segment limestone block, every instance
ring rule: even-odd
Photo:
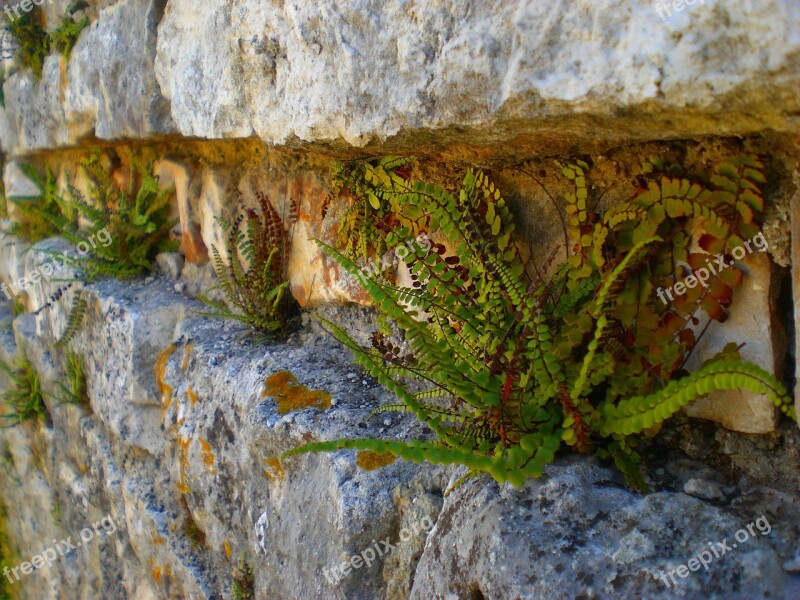
[[[678,11],[662,21],[653,2],[641,0],[630,2],[584,0],[573,2],[515,0],[497,5],[472,0],[407,2],[401,0],[278,4],[249,0],[205,2],[200,9],[193,0],[171,0],[160,23],[155,71],[182,135],[215,138],[249,135],[252,130],[265,141],[281,144],[296,139],[313,142],[341,139],[355,147],[397,136],[399,145],[415,146],[414,132],[437,130],[437,139],[492,144],[539,132],[539,148],[547,148],[553,138],[629,139],[638,137],[661,138],[690,133],[750,132],[769,124],[780,130],[797,130],[790,114],[800,105],[795,57],[800,40],[793,33],[800,18],[791,0],[769,0],[745,3],[707,2]]]
[[[714,322],[699,341],[688,367],[694,369],[720,351],[730,342],[744,344],[740,352],[742,359],[757,364],[769,372],[780,376],[785,354],[785,336],[776,313],[776,279],[768,254],[757,251],[746,257],[741,265],[746,273],[742,284],[734,292],[735,296],[729,320],[722,324]],[[776,428],[780,414],[774,405],[764,396],[745,391],[728,391],[713,393],[696,401],[686,409],[690,416],[708,419],[718,422],[730,429],[746,433],[769,433]]]
[[[555,597],[625,597],[672,598],[677,593],[690,597],[729,596],[733,588],[744,597],[772,596],[790,598],[800,593],[800,582],[781,568],[781,555],[798,542],[797,538],[785,546],[772,530],[785,531],[771,515],[782,514],[788,526],[796,500],[785,497],[770,500],[770,492],[761,489],[723,509],[679,492],[665,491],[641,496],[613,483],[616,475],[593,459],[573,457],[550,465],[544,478],[529,481],[519,490],[478,479],[470,482],[446,498],[440,518],[431,534],[419,563],[410,597],[414,600],[434,598],[528,598]],[[697,569],[681,579],[675,570],[715,542],[735,543],[734,534],[739,535],[740,547],[717,559],[710,551],[709,570]],[[751,525],[755,534],[744,537],[737,531]],[[764,513],[772,501],[775,512]],[[767,521],[753,522],[764,514]],[[668,517],[671,527],[663,526]]]

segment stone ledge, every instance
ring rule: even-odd
[[[411,418],[395,415],[362,428],[360,424],[372,408],[390,399],[382,388],[363,379],[347,354],[308,325],[284,344],[253,344],[241,327],[189,316],[196,302],[175,296],[167,279],[126,284],[109,280],[83,289],[98,309],[91,324],[72,343],[87,362],[93,412],[48,400],[53,425],[25,425],[0,433],[12,451],[13,470],[24,485],[8,490],[5,500],[15,507],[9,517],[15,525],[36,518],[37,528],[13,533],[30,544],[29,554],[111,513],[120,531],[29,585],[37,597],[50,598],[49,589],[83,590],[90,595],[121,588],[134,597],[229,597],[232,570],[243,551],[255,575],[257,597],[360,598],[430,598],[481,592],[486,598],[537,595],[542,584],[577,593],[598,593],[644,586],[650,598],[669,598],[674,593],[660,582],[657,570],[688,560],[707,539],[721,540],[764,513],[779,535],[754,540],[752,547],[715,566],[715,577],[697,575],[685,584],[694,593],[708,585],[728,585],[737,570],[751,564],[739,581],[741,589],[756,595],[768,588],[792,597],[800,582],[780,568],[799,543],[791,525],[798,498],[763,488],[725,486],[724,506],[683,495],[681,479],[646,497],[623,490],[617,473],[587,458],[558,459],[542,478],[517,491],[481,478],[466,485],[442,503],[441,492],[455,475],[451,469],[399,462],[375,473],[358,470],[351,452],[302,456],[286,461],[284,475],[265,460],[303,442],[347,436],[421,435],[421,429]],[[16,341],[40,372],[47,392],[60,377],[59,358],[48,349],[65,309],[57,304],[39,324],[31,314],[13,320]],[[335,402],[331,410],[279,414],[273,401],[260,395],[265,377],[289,369],[307,387],[329,391]],[[437,524],[427,537],[413,537],[378,565],[360,569],[333,584],[324,571],[386,538],[396,543],[402,528],[411,528],[426,516]],[[146,379],[160,379],[162,398],[130,405],[105,381],[119,371],[149,390]],[[176,324],[162,326],[165,348],[144,352],[142,324],[168,303]],[[156,415],[128,428],[119,427],[119,414],[131,410]],[[350,328],[367,325],[363,314],[331,307]],[[132,328],[136,336],[111,336],[104,352],[96,351],[104,333]],[[676,515],[675,532],[666,538],[662,535],[664,514]],[[203,534],[202,544],[186,535],[188,517]],[[4,335],[5,358],[15,353],[15,340]],[[539,548],[556,540],[555,555],[542,556]],[[120,362],[120,357],[139,355],[142,362]],[[64,505],[58,520],[52,506]],[[160,354],[164,368],[153,371]],[[573,551],[586,560],[575,562]]]
[[[230,6],[221,0],[198,4],[190,0],[120,0],[92,10],[95,21],[82,35],[67,65],[57,55],[47,58],[41,83],[24,73],[14,74],[4,85],[6,108],[0,110],[0,136],[4,151],[16,156],[39,150],[77,146],[92,135],[101,140],[143,139],[178,134],[186,137],[212,139],[258,137],[270,144],[377,147],[393,152],[459,143],[514,154],[550,153],[618,144],[627,141],[713,135],[740,135],[768,130],[800,132],[800,71],[798,61],[800,14],[792,0],[769,0],[747,3],[711,2],[690,6],[662,21],[650,0],[563,3],[515,0],[496,10],[473,0],[408,4],[399,0],[357,6],[338,0],[321,9],[313,3],[280,7],[255,0],[238,0]]]

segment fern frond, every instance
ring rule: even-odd
[[[82,326],[85,319],[88,308],[88,303],[82,291],[78,291],[74,296],[67,322],[65,329],[61,336],[56,342],[54,347],[58,349],[63,347],[70,343]]]
[[[792,405],[792,400],[783,386],[773,376],[754,364],[725,360],[719,360],[707,363],[700,369],[681,379],[672,381],[664,388],[647,396],[639,396],[624,400],[615,405],[607,403],[602,407],[604,422],[602,430],[603,435],[629,435],[641,432],[666,419],[699,397],[715,391],[726,390],[747,390],[754,393],[766,395],[769,400],[785,414],[796,421],[797,416]]]

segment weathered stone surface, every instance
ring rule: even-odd
[[[226,543],[234,556],[248,551],[258,590],[270,590],[278,596],[324,598],[370,598],[378,596],[383,585],[379,561],[336,583],[330,569],[373,545],[375,540],[396,539],[403,524],[403,503],[392,498],[392,488],[420,477],[427,489],[441,490],[444,481],[435,469],[398,463],[378,472],[365,472],[355,467],[353,453],[313,455],[286,461],[284,474],[270,462],[286,449],[310,440],[364,435],[366,431],[358,426],[377,402],[390,400],[383,389],[346,376],[351,370],[346,353],[329,346],[329,341],[306,336],[283,345],[241,347],[242,330],[189,318],[177,327],[174,351],[170,348],[163,375],[163,426],[170,443],[170,477],[179,492],[185,495],[195,520],[204,532],[215,561],[224,554]],[[280,415],[274,400],[262,394],[267,375],[287,369],[306,387],[330,392],[334,406],[326,411],[308,410]],[[402,435],[412,422],[393,418],[391,426],[383,426],[372,435]],[[230,514],[241,510],[244,503],[248,519],[231,530]],[[405,577],[411,576],[406,563]]]
[[[405,545],[397,543],[403,529],[426,517],[435,522],[447,471],[400,462],[375,473],[357,469],[353,453],[315,455],[288,460],[283,471],[268,460],[305,441],[345,436],[421,434],[413,419],[385,418],[364,429],[360,424],[374,406],[389,399],[387,392],[356,374],[347,353],[308,328],[286,344],[252,345],[241,328],[205,319],[173,320],[201,309],[196,301],[176,297],[167,279],[127,286],[111,281],[85,286],[93,316],[70,345],[84,358],[91,404],[86,408],[58,403],[56,382],[62,381],[63,356],[52,349],[53,333],[62,325],[67,305],[58,303],[37,317],[29,314],[14,321],[16,337],[5,335],[3,358],[11,360],[18,344],[41,375],[52,417],[47,423],[3,430],[0,439],[14,447],[13,470],[23,483],[3,498],[13,504],[29,493],[36,499],[9,513],[8,520],[36,523],[36,529],[11,529],[23,556],[29,556],[109,513],[120,530],[78,556],[57,565],[25,589],[39,598],[57,598],[60,590],[80,591],[95,597],[123,588],[130,597],[230,598],[233,568],[244,555],[256,577],[257,597],[357,598],[371,599],[383,593],[385,581],[410,582],[425,536],[419,533]],[[278,414],[275,400],[261,396],[266,376],[287,369],[309,388],[326,390],[334,396],[331,410]],[[398,546],[397,556],[383,557],[340,579],[324,572],[385,539]],[[55,503],[66,504],[60,520],[33,514],[56,514]],[[39,306],[46,290],[31,289],[33,306]],[[200,534],[187,534],[189,518]],[[158,384],[161,393],[154,398],[150,389]],[[162,354],[173,341],[176,350]],[[110,560],[115,568],[101,572]]]
[[[475,143],[505,140],[537,131],[549,139],[605,136],[618,139],[753,130],[768,126],[796,129],[789,115],[798,107],[797,37],[792,34],[800,15],[790,0],[743,3],[706,3],[678,12],[662,22],[652,2],[508,2],[500,6],[466,0],[455,2],[330,2],[288,5],[239,0],[232,5],[216,0],[199,7],[191,0],[171,0],[160,25],[156,72],[178,128],[185,135],[215,138],[255,134],[269,142],[342,140],[355,146],[416,130],[475,127],[478,131],[460,138]]]
[[[19,162],[15,161],[11,161],[5,165],[3,173],[3,180],[6,197],[10,199],[17,198],[34,198],[39,196],[40,191],[36,183],[29,178],[23,171]],[[13,210],[14,205],[12,201],[9,205],[10,210]]]
[[[154,135],[174,132],[168,104],[164,99],[156,82],[153,62],[155,57],[156,29],[163,11],[164,0],[121,0],[99,9],[91,25],[81,35],[66,65],[56,53],[47,57],[40,81],[28,71],[15,73],[4,84],[5,101],[4,118],[0,119],[0,142],[4,151],[11,154],[22,154],[35,150],[76,145],[82,137],[92,134],[101,139],[143,138]]]
[[[590,460],[575,458],[551,464],[542,480],[534,480],[517,490],[480,479],[469,482],[446,499],[439,520],[431,533],[418,566],[411,595],[412,599],[509,598],[676,598],[793,598],[800,594],[800,578],[785,571],[781,564],[793,554],[798,542],[797,521],[798,499],[764,488],[744,489],[723,508],[678,492],[662,491],[643,496],[630,492],[619,484],[618,475]],[[731,550],[716,558],[709,550],[708,571],[695,561],[696,570],[681,578],[676,570],[704,550],[725,542]],[[754,536],[746,530],[752,524]]]
[[[769,255],[756,251],[746,257],[740,265],[746,273],[741,286],[737,288],[729,319],[723,324],[713,322],[699,342],[687,367],[694,369],[720,351],[729,343],[745,344],[739,351],[743,359],[758,365],[771,373],[781,373],[785,352],[785,336],[777,312],[776,281]],[[774,430],[780,417],[778,410],[765,396],[743,391],[713,392],[697,400],[685,410],[692,417],[712,419],[728,428],[746,433],[767,433]]]
[[[398,463],[376,472],[360,471],[351,452],[293,457],[280,470],[271,460],[284,450],[308,441],[349,436],[419,436],[423,430],[408,416],[390,415],[360,425],[371,409],[392,397],[352,366],[349,355],[309,323],[285,344],[256,344],[240,327],[190,316],[201,305],[172,293],[172,280],[155,279],[148,283],[102,282],[85,287],[93,317],[71,344],[86,363],[92,410],[48,400],[51,422],[3,430],[0,437],[11,449],[12,471],[24,484],[5,493],[14,539],[25,541],[20,554],[29,556],[110,513],[119,530],[29,582],[35,597],[56,598],[57,590],[81,591],[90,596],[124,588],[130,598],[229,597],[234,569],[243,553],[255,575],[256,598],[462,598],[479,590],[487,599],[590,592],[599,597],[638,593],[657,598],[674,594],[657,578],[687,561],[709,541],[730,540],[738,529],[765,514],[775,531],[712,563],[708,574],[694,574],[678,583],[692,598],[731,588],[756,596],[769,587],[775,597],[793,598],[800,583],[780,565],[791,561],[797,546],[797,497],[749,484],[725,485],[703,461],[690,468],[678,465],[656,495],[640,496],[623,489],[616,473],[582,457],[555,463],[543,478],[518,491],[497,486],[485,477],[467,484],[446,500],[440,517],[441,495],[452,470]],[[45,390],[54,394],[64,365],[50,344],[63,325],[67,305],[63,300],[37,318],[31,314],[14,320],[14,335],[2,334],[3,358],[11,359],[18,344],[41,374]],[[265,378],[286,369],[304,385],[331,393],[333,408],[280,414],[273,399],[262,396]],[[330,307],[324,312],[366,342],[371,312]],[[341,576],[331,570],[372,547],[380,539],[393,545],[390,554]],[[671,490],[699,490],[693,481],[722,490],[712,504]],[[25,256],[26,274],[45,249],[63,247],[51,240]],[[40,307],[49,292],[41,284],[31,290],[30,308]],[[424,518],[437,525],[428,538],[419,532]],[[676,523],[664,537],[664,514]],[[130,391],[146,388],[138,403]]]
[[[91,132],[101,139],[143,138],[177,131],[186,136],[216,139],[256,135],[269,143],[344,141],[357,147],[391,138],[394,149],[458,142],[494,147],[494,153],[513,140],[517,149],[564,150],[588,143],[606,145],[626,140],[712,134],[740,134],[762,130],[798,131],[793,115],[799,109],[796,31],[800,17],[792,0],[763,0],[744,3],[709,2],[687,7],[662,20],[654,3],[637,0],[633,3],[580,1],[568,4],[519,0],[497,7],[472,0],[444,3],[434,0],[410,5],[402,0],[316,3],[283,6],[251,0],[196,2],[188,0],[123,0],[90,9],[95,22],[82,34],[63,75],[59,57],[49,56],[41,82],[35,82],[30,74],[14,74],[5,84],[6,109],[0,120],[3,148],[13,153],[70,145]]]
[[[174,186],[176,201],[175,206],[180,225],[181,249],[187,261],[191,263],[202,264],[208,261],[208,252],[201,237],[199,223],[192,206],[190,195],[198,186],[194,185],[193,174],[188,166],[170,160],[158,160],[153,167],[153,174],[159,178],[159,185],[164,189],[168,189]]]

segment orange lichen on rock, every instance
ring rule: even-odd
[[[264,459],[268,469],[264,469],[265,476],[267,477],[270,482],[277,482],[283,479],[285,472],[279,460],[273,457],[269,457]]]
[[[177,440],[179,448],[179,479],[177,484],[177,488],[180,493],[185,494],[189,493],[189,488],[186,482],[186,472],[188,468],[189,459],[188,454],[188,450],[192,440],[192,437],[183,438],[179,436]]]
[[[165,382],[165,376],[168,359],[175,350],[175,345],[172,344],[159,354],[154,366],[154,371],[158,388],[161,395],[161,400],[162,412],[168,408],[172,399],[172,387]]]
[[[232,554],[232,550],[230,545],[226,539],[224,542],[223,540],[223,546],[226,557],[226,558],[230,559],[230,558]]]
[[[151,532],[150,539],[151,537],[151,543],[156,546],[164,544],[166,540],[165,539],[164,537],[155,532]]]
[[[389,453],[377,453],[370,451],[360,451],[357,453],[356,462],[357,466],[366,471],[371,471],[376,470],[394,463],[396,461],[396,457]]]
[[[321,390],[311,390],[299,383],[295,376],[287,371],[279,371],[265,380],[265,387],[261,397],[272,397],[278,405],[278,414],[285,414],[293,411],[314,408],[325,410],[331,408],[331,395]]]
[[[189,385],[185,393],[188,399],[189,399],[192,406],[196,405],[199,399],[195,392],[193,390],[191,386],[192,385]]]
[[[202,450],[202,458],[203,462],[207,467],[208,472],[212,474],[215,473],[214,462],[215,464],[215,456],[208,441],[204,439],[200,438],[199,440]]]
[[[193,342],[189,342],[185,348],[184,352],[184,356],[180,368],[184,372],[188,367],[190,356],[191,350],[193,346]]]

